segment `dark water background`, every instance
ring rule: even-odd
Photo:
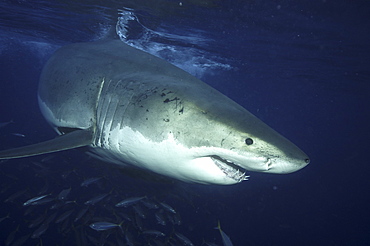
[[[272,175],[251,173],[251,180],[232,186],[208,186],[184,184],[179,182],[155,182],[131,177],[119,172],[113,166],[90,159],[81,151],[77,150],[44,156],[0,162],[0,218],[9,217],[0,222],[0,245],[125,245],[126,237],[119,229],[106,232],[97,232],[88,227],[94,221],[120,222],[119,212],[127,213],[133,221],[126,221],[122,227],[133,239],[135,245],[170,245],[183,245],[173,232],[179,232],[187,237],[196,245],[205,245],[210,241],[222,246],[220,234],[214,228],[218,220],[235,245],[370,245],[370,181],[369,140],[370,96],[370,2],[364,1],[183,1],[120,1],[4,1],[0,1],[0,122],[15,122],[0,128],[0,149],[4,149],[39,142],[56,136],[39,112],[36,98],[38,79],[43,65],[55,49],[65,44],[100,39],[117,21],[119,9],[130,8],[142,24],[130,27],[127,40],[185,69],[230,97],[302,148],[311,157],[311,164],[297,173],[286,175]],[[166,226],[158,225],[153,217],[156,211],[143,207],[148,218],[140,220],[131,208],[119,211],[113,205],[124,198],[145,195],[152,201],[169,203],[181,216],[181,226],[167,221]],[[51,209],[57,200],[42,205],[26,207],[22,204],[30,198],[44,194],[55,197],[66,188],[72,188],[67,202],[63,201],[58,209]],[[45,221],[56,213],[56,218],[67,211],[72,211],[71,215],[61,223],[50,222],[47,231],[36,239],[30,238],[38,227],[28,228],[36,219],[43,216]],[[85,208],[84,202],[100,194],[108,194],[104,200],[91,207],[81,220],[74,222],[74,218]],[[142,235],[138,222],[145,228],[165,231],[166,239],[156,239]],[[90,177],[103,177],[89,187],[80,187],[81,182]],[[143,35],[143,26],[152,31]]]

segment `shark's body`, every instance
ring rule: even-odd
[[[61,136],[47,142],[17,149],[0,152],[0,159],[14,158],[52,152],[84,146],[90,146],[90,153],[100,159],[121,165],[132,165],[184,181],[211,184],[234,184],[246,179],[245,170],[272,173],[290,173],[298,170],[309,164],[309,159],[299,148],[266,125],[242,107],[216,90],[184,71],[163,60],[124,44],[119,40],[67,45],[58,50],[46,64],[41,75],[38,95],[40,108],[45,118]]]

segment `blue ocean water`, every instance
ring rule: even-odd
[[[57,48],[65,44],[97,40],[107,35],[126,14],[131,15],[123,41],[169,61],[196,76],[236,101],[300,147],[311,157],[311,164],[297,173],[285,175],[250,173],[250,180],[231,186],[203,186],[167,180],[154,181],[152,177],[136,173],[128,175],[112,166],[92,159],[79,150],[17,160],[0,161],[0,245],[127,245],[127,239],[134,245],[185,245],[175,233],[182,233],[195,245],[222,245],[221,235],[214,228],[220,220],[222,228],[235,245],[366,245],[370,243],[369,228],[369,161],[366,154],[369,148],[370,90],[370,4],[366,1],[215,1],[77,1],[38,1],[1,1],[0,6],[0,70],[2,77],[0,87],[0,122],[4,123],[0,129],[0,150],[52,139],[56,135],[41,116],[37,103],[37,89],[40,72],[46,61]],[[143,196],[153,204],[166,203],[177,211],[176,217],[163,208],[150,208],[141,203],[135,208],[144,210],[145,219],[132,207],[118,209],[113,205],[126,198]],[[121,227],[101,232],[90,229],[89,224],[98,221],[119,222],[126,217]],[[45,194],[52,199],[40,205],[22,206],[27,200]],[[144,230],[156,230],[166,233],[165,238],[145,235]],[[105,193],[105,198],[88,207],[84,203]],[[82,181],[96,177],[101,178],[88,186],[81,186]],[[71,189],[66,199],[58,199],[60,191]],[[46,231],[38,236],[37,232],[48,219]],[[164,216],[167,225],[158,224],[156,216]],[[56,223],[66,213],[71,213],[63,221]],[[87,208],[81,219],[74,220]]]

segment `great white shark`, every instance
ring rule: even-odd
[[[131,165],[183,181],[207,184],[235,184],[247,179],[245,171],[285,174],[299,170],[309,164],[309,157],[294,144],[272,129],[241,106],[218,91],[181,69],[159,58],[129,46],[118,40],[69,44],[56,51],[44,66],[40,79],[38,93],[39,106],[44,117],[60,136],[45,142],[0,152],[0,159],[10,159],[36,155],[87,146],[91,155],[104,161],[121,165]]]

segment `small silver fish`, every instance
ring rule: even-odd
[[[24,216],[28,216],[30,214],[34,212],[35,208],[36,207],[32,207],[30,206],[25,210],[24,215]]]
[[[191,246],[195,246],[194,245],[187,237],[180,233],[176,232],[175,233],[176,237],[181,241],[183,241],[181,242],[185,245]]]
[[[55,155],[49,154],[47,155],[45,155],[47,156],[43,158],[42,157],[41,162],[45,163],[46,162],[50,162],[54,157],[55,159]]]
[[[147,199],[143,199],[142,201],[141,199],[141,203],[146,207],[149,209],[158,209],[159,207],[156,203]]]
[[[218,229],[220,232],[222,238],[223,244],[225,246],[233,246],[233,245],[229,236],[221,230],[220,221],[218,221],[218,226],[214,229]]]
[[[28,227],[29,228],[33,228],[39,225],[44,221],[47,216],[47,213],[45,213],[41,216],[40,216],[33,221],[31,223]]]
[[[128,221],[132,221],[133,220],[128,214],[120,212],[121,211],[116,212],[124,219]]]
[[[180,215],[178,213],[173,215],[174,224],[177,225],[181,225],[182,223]]]
[[[160,202],[160,203],[164,209],[168,211],[169,212],[176,214],[176,211],[169,205],[163,202]]]
[[[62,222],[68,218],[74,211],[73,209],[68,211],[67,211],[59,216],[56,220],[55,223],[59,223]]]
[[[25,243],[29,238],[31,235],[32,234],[27,234],[23,236],[18,238],[12,245],[13,246],[22,246],[27,244]]]
[[[141,200],[145,198],[145,196],[141,197],[133,197],[125,199],[115,205],[117,207],[127,207],[136,203]]]
[[[65,200],[69,194],[71,190],[71,188],[67,188],[69,189],[65,189],[60,192],[58,196],[58,199],[61,200]]]
[[[48,228],[48,224],[44,223],[36,230],[35,230],[31,237],[31,238],[36,239],[34,238],[39,238]]]
[[[57,212],[56,212],[51,215],[46,219],[45,220],[43,223],[44,224],[48,224],[52,222],[55,218],[57,216]]]
[[[143,231],[142,233],[148,235],[152,235],[156,237],[164,237],[165,235],[164,233],[156,230],[145,230],[147,231]]]
[[[166,225],[166,223],[163,212],[162,212],[163,210],[159,211],[158,210],[155,214],[155,218],[156,218],[158,224],[162,225]]]
[[[53,210],[58,209],[64,205],[66,203],[60,202],[62,201],[58,201],[48,209]]]
[[[13,201],[21,196],[28,191],[28,187],[27,189],[20,191],[17,192],[10,196],[5,200],[3,201],[6,202],[13,202]]]
[[[8,235],[7,240],[6,238],[5,245],[7,246],[11,244],[14,240],[15,236],[19,229],[19,225],[20,226],[19,224],[16,229]]]
[[[30,205],[34,205],[32,206],[37,205],[42,205],[56,200],[54,199],[56,198],[46,197],[44,198],[43,198],[37,201],[35,201],[29,204]]]
[[[0,223],[6,219],[10,218],[9,214],[4,217],[0,218]]]
[[[48,194],[44,195],[43,195],[32,198],[23,203],[23,207],[24,206],[32,205],[32,203],[36,202],[50,195]]]
[[[82,209],[78,214],[74,220],[74,222],[76,222],[82,218],[86,213],[88,211],[89,207],[85,207],[87,208]]]
[[[136,227],[140,230],[138,231],[142,231],[144,227],[144,225],[141,217],[136,213],[134,213],[134,221],[135,227]]]
[[[146,218],[146,214],[144,212],[143,208],[137,204],[132,206],[134,207],[133,208],[136,214],[137,213],[141,218],[145,219]]]
[[[87,187],[92,184],[100,180],[101,179],[103,178],[101,177],[95,177],[87,179],[86,180],[82,182],[80,186],[83,187]]]
[[[94,223],[93,223],[89,225],[90,227],[91,228],[97,231],[103,231],[118,227],[122,226],[120,225],[122,224],[118,224],[109,222],[96,222]]]
[[[133,239],[131,238],[133,238],[130,232],[128,230],[125,234],[126,245],[127,244],[129,246],[134,246]]]
[[[12,133],[12,135],[20,137],[25,137],[25,135],[20,133]]]
[[[15,121],[11,120],[7,122],[0,122],[0,128],[4,127],[12,123],[15,123],[13,122]]]
[[[166,217],[168,220],[169,221],[174,225],[181,225],[181,218],[179,214],[178,213],[174,214],[167,213],[166,216]]]
[[[104,194],[102,194],[95,197],[89,200],[84,203],[86,205],[94,205],[102,200],[107,196],[110,194],[108,193]]]

